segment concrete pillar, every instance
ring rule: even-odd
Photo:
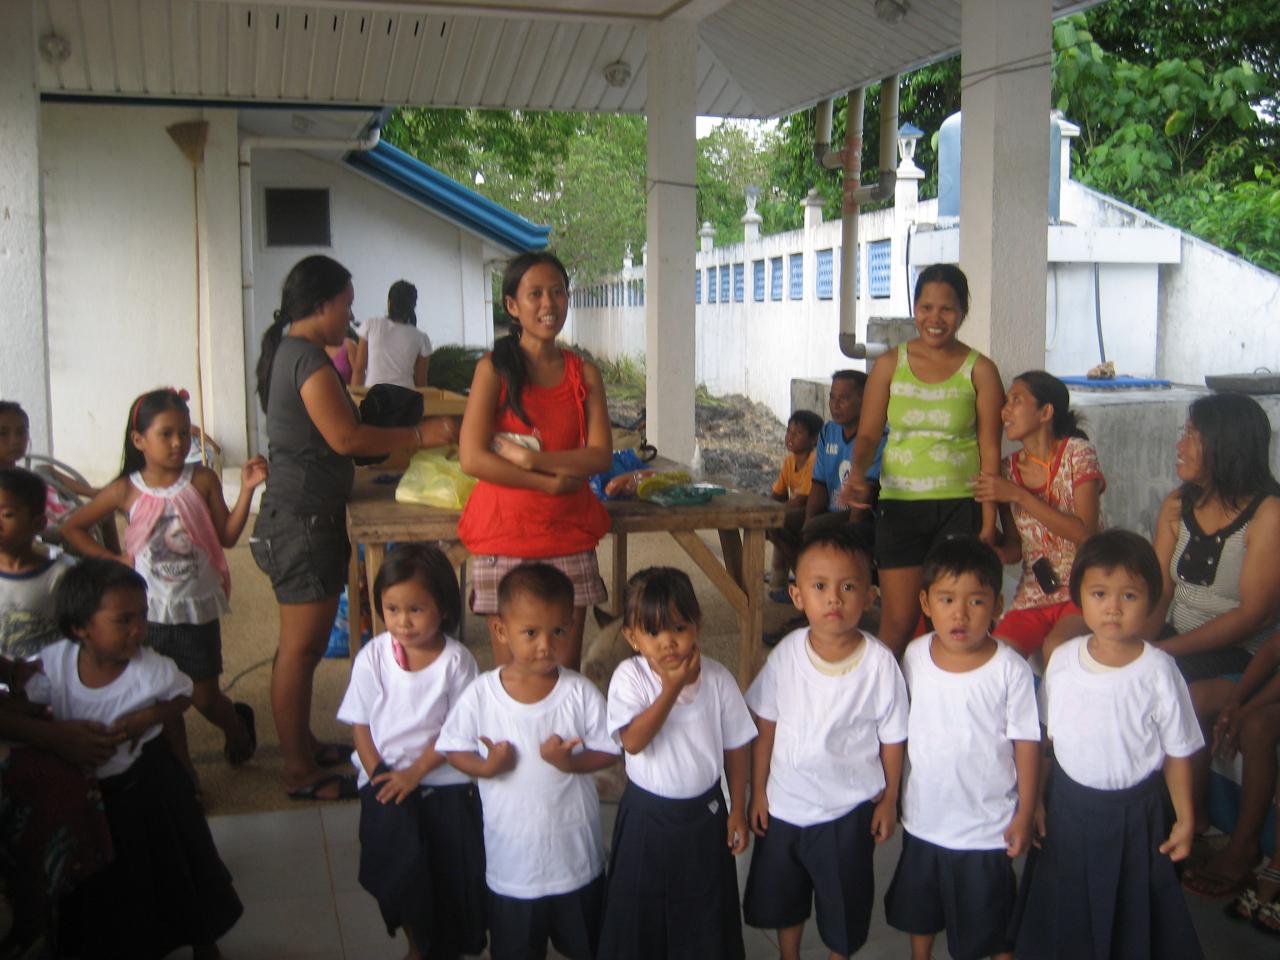
[[[823,222],[823,210],[824,200],[814,187],[812,188],[801,202],[803,209],[803,225],[805,231],[809,231]]]
[[[698,232],[700,240],[700,252],[705,253],[710,253],[714,248],[714,243],[716,231],[713,225],[708,221],[704,221]]]
[[[52,452],[43,248],[43,220],[39,157],[40,121],[33,5],[29,0],[6,4],[0,33],[0,290],[4,290],[4,307],[0,315],[0,398],[19,402],[30,417],[30,450],[47,455]]]
[[[741,219],[744,230],[744,242],[750,243],[758,241],[763,218],[758,213],[756,208],[759,192],[757,187],[748,187],[745,192],[745,196],[747,211]]]
[[[1046,304],[1048,140],[1046,117],[1050,94],[1051,0],[963,0],[961,34],[963,124],[960,205],[960,264],[971,286],[971,310],[960,337],[995,360],[1005,381],[1023,370],[1044,366]]]
[[[693,287],[696,217],[696,140],[695,136],[696,32],[689,21],[669,17],[648,27],[647,82],[647,234],[648,240],[646,305],[647,437],[665,455],[687,464],[694,458],[695,314]]]

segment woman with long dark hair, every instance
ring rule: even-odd
[[[398,280],[389,289],[386,316],[370,318],[361,329],[355,356],[353,384],[372,386],[379,383],[389,383],[404,387],[425,386],[432,347],[430,339],[417,326],[416,306],[419,293],[414,285],[404,280]]]
[[[257,371],[258,394],[266,415],[270,472],[250,546],[257,565],[270,576],[280,611],[280,639],[271,679],[272,709],[284,757],[286,788],[291,798],[328,800],[355,797],[355,777],[329,773],[324,768],[348,763],[351,746],[319,743],[310,726],[313,674],[324,652],[346,576],[350,547],[346,534],[344,509],[354,480],[353,456],[380,455],[399,448],[441,445],[457,439],[456,420],[435,417],[409,427],[364,426],[324,348],[341,343],[350,322],[354,291],[349,271],[328,256],[309,256],[294,266],[284,281],[280,307],[264,336]]]
[[[551,253],[525,253],[511,261],[503,276],[503,303],[514,327],[476,367],[461,429],[460,460],[464,471],[480,480],[469,498],[458,527],[459,538],[471,553],[472,610],[489,617],[492,642],[497,610],[497,587],[505,573],[524,562],[535,559],[559,568],[574,583],[574,616],[556,656],[562,665],[578,668],[586,607],[606,599],[594,551],[611,524],[607,513],[587,485],[587,478],[612,465],[611,434],[603,382],[597,367],[555,342],[567,318],[569,280],[563,264]],[[500,666],[509,656],[507,645],[493,641],[495,659]]]

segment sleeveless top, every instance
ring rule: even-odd
[[[972,498],[971,478],[979,472],[980,463],[976,430],[976,394],[971,375],[979,353],[971,349],[958,370],[944,381],[935,384],[922,381],[911,371],[906,344],[898,347],[897,365],[890,386],[887,414],[889,434],[882,461],[880,499],[886,500],[919,501]]]
[[[562,556],[594,550],[611,525],[608,513],[586,483],[572,494],[552,495],[534,490],[508,487],[480,480],[468,500],[458,525],[458,537],[471,553],[534,559]],[[544,451],[559,451],[581,448],[587,443],[586,403],[587,389],[583,379],[583,362],[575,352],[564,349],[564,377],[556,387],[525,386],[522,396],[525,410],[535,427],[530,427],[505,406],[506,386],[501,387],[493,430],[537,436]]]
[[[1021,544],[1021,577],[1010,610],[1036,608],[1069,601],[1069,581],[1077,547],[1073,542],[1050,531],[1047,526],[1015,502],[1010,508]],[[1016,454],[1002,460],[1002,473],[1006,478],[1032,492],[1036,497],[1060,511],[1075,513],[1076,487],[1092,480],[1099,481],[1100,493],[1106,486],[1094,447],[1087,439],[1068,436],[1059,442],[1052,457],[1049,477],[1044,487],[1033,490],[1023,481]],[[1031,570],[1033,565],[1040,557],[1048,557],[1060,582],[1059,591],[1046,596]]]
[[[140,494],[129,511],[124,546],[134,560],[135,569],[147,581],[148,621],[166,624],[204,624],[217,619],[229,610],[230,579],[228,566],[205,501],[192,483],[194,465],[188,464],[174,485],[164,488],[152,488],[146,485],[137,471],[128,478]]]
[[[1240,606],[1240,579],[1244,568],[1246,548],[1245,535],[1249,524],[1267,494],[1258,494],[1233,521],[1212,534],[1203,533],[1195,518],[1193,505],[1183,503],[1177,541],[1170,562],[1170,572],[1174,585],[1174,593],[1167,621],[1181,634],[1196,629],[1211,620]],[[1274,624],[1235,644],[1255,654],[1265,638],[1276,630]]]

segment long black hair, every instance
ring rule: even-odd
[[[306,318],[319,310],[323,305],[341,294],[351,279],[351,273],[334,259],[322,255],[312,255],[298,262],[290,271],[283,283],[280,308],[275,311],[273,322],[263,335],[259,359],[256,369],[257,391],[263,410],[267,410],[272,369],[275,355],[286,327],[292,322]]]
[[[124,436],[121,470],[119,476],[127,476],[146,467],[145,455],[134,444],[132,438],[133,433],[144,434],[158,415],[169,410],[179,411],[190,423],[190,415],[185,392],[169,388],[162,388],[145,393],[138,397],[131,406]]]
[[[1018,375],[1013,382],[1022,382],[1036,402],[1038,409],[1050,403],[1053,409],[1051,428],[1055,439],[1074,437],[1088,440],[1088,436],[1080,427],[1083,418],[1069,406],[1070,400],[1068,388],[1060,379],[1042,370],[1031,370]]]
[[[959,267],[953,264],[939,263],[927,267],[918,275],[913,294],[913,305],[919,301],[925,285],[932,283],[942,283],[951,287],[959,302],[962,320],[968,314],[970,305],[970,295],[967,277]]]
[[[1280,487],[1271,471],[1269,459],[1272,429],[1266,413],[1253,397],[1236,393],[1219,393],[1201,396],[1190,405],[1188,418],[1200,437],[1203,462],[1208,478],[1205,484],[1185,483],[1180,491],[1184,505],[1194,505],[1207,494],[1215,494],[1224,504],[1236,508],[1259,494],[1280,495]]]
[[[418,291],[413,284],[405,280],[398,280],[389,287],[388,298],[388,318],[395,322],[416,326],[417,320],[415,307],[418,299]]]
[[[521,329],[517,320],[508,313],[511,324],[511,332],[496,341],[491,356],[491,361],[505,389],[505,400],[500,409],[510,409],[525,425],[534,426],[523,407],[522,392],[528,382],[528,371],[525,358],[519,344]],[[502,283],[502,293],[504,309],[508,298],[515,300],[521,280],[527,271],[535,266],[546,264],[554,266],[562,276],[567,291],[569,287],[569,278],[565,266],[554,254],[544,251],[524,253],[511,260],[504,271]]]

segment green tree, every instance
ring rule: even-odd
[[[752,186],[760,191],[756,210],[763,217],[762,232],[770,232],[769,225],[777,219],[779,204],[782,200],[770,183],[769,155],[778,136],[773,131],[752,131],[734,122],[721,122],[698,141],[696,182],[698,223],[710,222],[716,230],[716,242],[721,245],[739,242],[743,239],[742,217],[746,210],[745,190]]]

